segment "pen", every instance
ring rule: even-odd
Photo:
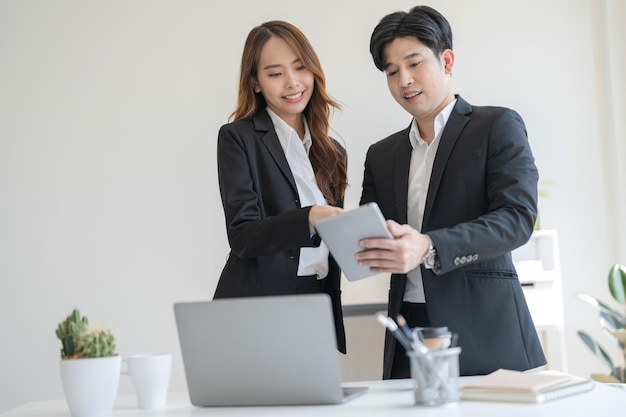
[[[441,372],[439,368],[434,362],[431,352],[428,348],[419,338],[409,339],[404,330],[400,328],[396,322],[392,319],[380,313],[377,316],[378,321],[390,331],[403,346],[407,351],[417,353],[425,360],[421,362],[421,366],[427,368],[416,371],[414,377],[420,380],[423,387],[425,384],[424,375],[422,375],[422,371],[428,372],[432,373],[439,382],[441,387],[450,394],[454,394],[453,388]],[[405,325],[406,321],[401,315],[398,320]]]
[[[399,328],[397,324],[390,318],[383,315],[379,313],[377,316],[378,321],[390,331],[402,345],[406,350],[411,350],[411,342],[408,337],[403,330]]]
[[[412,337],[410,328],[408,326],[405,318],[400,314],[397,317],[397,323],[400,328],[404,331],[406,335],[410,338]]]

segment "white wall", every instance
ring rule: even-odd
[[[216,2],[205,0],[153,1],[4,0],[0,2],[0,283],[0,411],[34,400],[63,396],[58,372],[59,344],[53,332],[57,324],[76,306],[95,323],[106,325],[118,335],[120,354],[168,351],[175,352],[172,390],[185,389],[172,310],[173,301],[211,298],[228,250],[217,188],[215,152],[217,131],[234,107],[241,48],[250,27],[269,19],[285,19],[297,25],[308,35],[324,64],[330,93],[346,106],[333,118],[334,133],[345,141],[349,155],[348,207],[358,204],[362,166],[367,145],[409,124],[410,119],[389,95],[383,75],[374,68],[367,49],[372,28],[389,11],[408,10],[416,1],[336,0],[301,1],[287,0]],[[609,299],[605,275],[612,263],[626,261],[624,222],[616,223],[623,210],[623,169],[610,166],[624,157],[624,47],[626,35],[617,23],[626,18],[626,8],[617,0],[530,0],[454,2],[441,0],[427,2],[448,16],[454,29],[456,54],[455,89],[472,103],[511,106],[524,116],[542,179],[553,181],[549,198],[540,201],[542,227],[560,230],[569,371],[580,375],[606,371],[579,342],[574,331],[584,328],[601,338],[595,313],[572,295],[582,291]],[[385,300],[384,285],[355,286],[347,282],[344,288],[345,300]],[[129,381],[122,379],[121,393],[133,392]],[[611,176],[620,170],[622,179]]]

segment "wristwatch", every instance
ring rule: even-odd
[[[432,241],[429,237],[430,244],[429,249],[426,254],[423,258],[423,262],[426,269],[432,269],[436,274],[440,269],[440,264],[437,252],[433,245]]]

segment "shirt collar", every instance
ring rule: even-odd
[[[299,139],[297,132],[267,106],[266,109],[272,121],[283,151],[286,151],[289,145],[292,136]],[[305,130],[305,135],[302,142],[308,155],[308,153],[312,144],[312,141],[306,118],[303,114],[303,118]]]
[[[456,98],[442,109],[442,110],[435,118],[434,127],[435,133],[435,137],[433,142],[437,141],[440,137],[443,130],[447,122],[456,103],[457,99]],[[419,130],[415,118],[413,118],[409,134],[409,138],[412,148],[415,149],[418,144],[425,144],[426,142],[421,138],[419,134]]]

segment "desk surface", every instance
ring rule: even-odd
[[[151,411],[137,409],[134,395],[119,396],[117,400],[112,417],[222,416],[290,416],[361,417],[409,416],[442,417],[458,416],[469,417],[531,417],[535,416],[564,417],[590,416],[597,415],[609,416],[626,404],[626,390],[598,383],[593,391],[561,399],[541,405],[516,403],[481,402],[463,401],[453,405],[441,407],[418,407],[413,404],[412,380],[399,380],[360,382],[347,383],[346,386],[370,386],[368,392],[346,403],[338,405],[304,406],[199,408],[191,406],[187,393],[169,393],[167,410]],[[71,417],[65,399],[31,402],[0,415],[2,417]]]

